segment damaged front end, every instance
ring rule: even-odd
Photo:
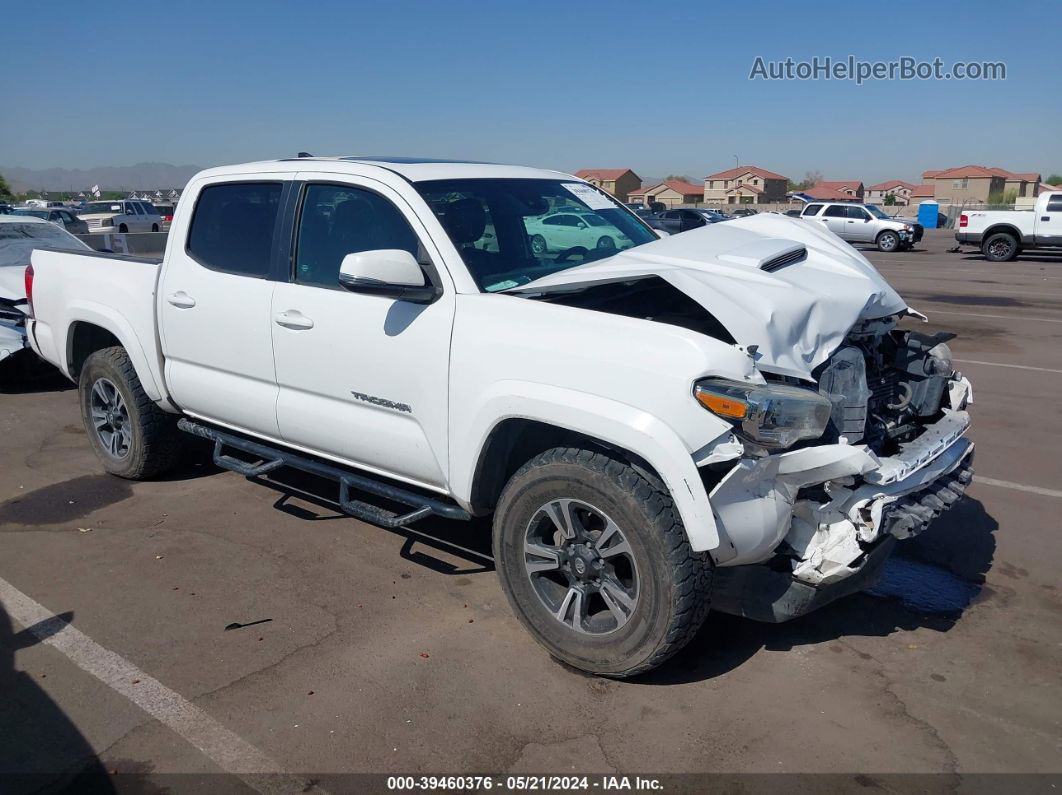
[[[931,336],[895,328],[897,317],[859,323],[835,352],[816,369],[817,385],[806,384],[829,402],[829,418],[820,437],[777,454],[745,442],[743,454],[711,489],[710,497],[719,527],[734,543],[731,558],[719,562],[712,608],[770,622],[789,620],[873,584],[895,541],[913,537],[960,498],[972,478],[973,443],[964,437],[970,421],[965,407],[973,400],[969,382],[953,369],[945,335]]]

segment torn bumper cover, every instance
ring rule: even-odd
[[[874,583],[895,541],[915,536],[961,497],[972,478],[973,443],[963,436],[970,422],[965,411],[951,411],[893,457],[878,459],[865,448],[840,445],[813,447],[755,461],[741,461],[712,492],[713,506],[722,527],[732,537],[750,538],[750,526],[757,526],[757,542],[717,568],[712,609],[770,622],[790,620]]]

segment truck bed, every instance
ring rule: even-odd
[[[27,327],[30,345],[43,358],[56,366],[73,381],[77,376],[77,336],[84,333],[112,335],[127,351],[141,379],[145,392],[154,400],[167,401],[162,372],[162,359],[156,324],[156,292],[162,259],[111,253],[40,248],[33,251],[31,261],[34,273],[33,316]]]

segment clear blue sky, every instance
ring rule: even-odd
[[[1062,2],[723,2],[509,2],[317,2],[140,0],[134,3],[5,3],[0,34],[0,166],[86,167],[156,161],[203,166],[296,154],[388,153],[472,158],[561,168],[630,166],[647,177],[681,172],[697,178],[733,165],[734,157],[798,178],[811,169],[831,178],[915,178],[926,168],[978,163],[1022,171],[1062,172],[1062,75],[1059,56]],[[751,82],[747,77],[756,55],[772,60],[852,55],[859,59],[1003,60],[1009,77],[1001,82]]]

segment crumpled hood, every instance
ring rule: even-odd
[[[764,214],[708,226],[635,247],[607,259],[552,274],[511,291],[515,293],[559,291],[656,275],[689,296],[714,316],[742,347],[758,346],[755,358],[759,368],[811,380],[811,371],[829,357],[857,322],[902,313],[909,307],[862,254],[826,230],[805,221],[778,214]],[[807,249],[807,258],[767,273],[760,265],[802,247]]]

